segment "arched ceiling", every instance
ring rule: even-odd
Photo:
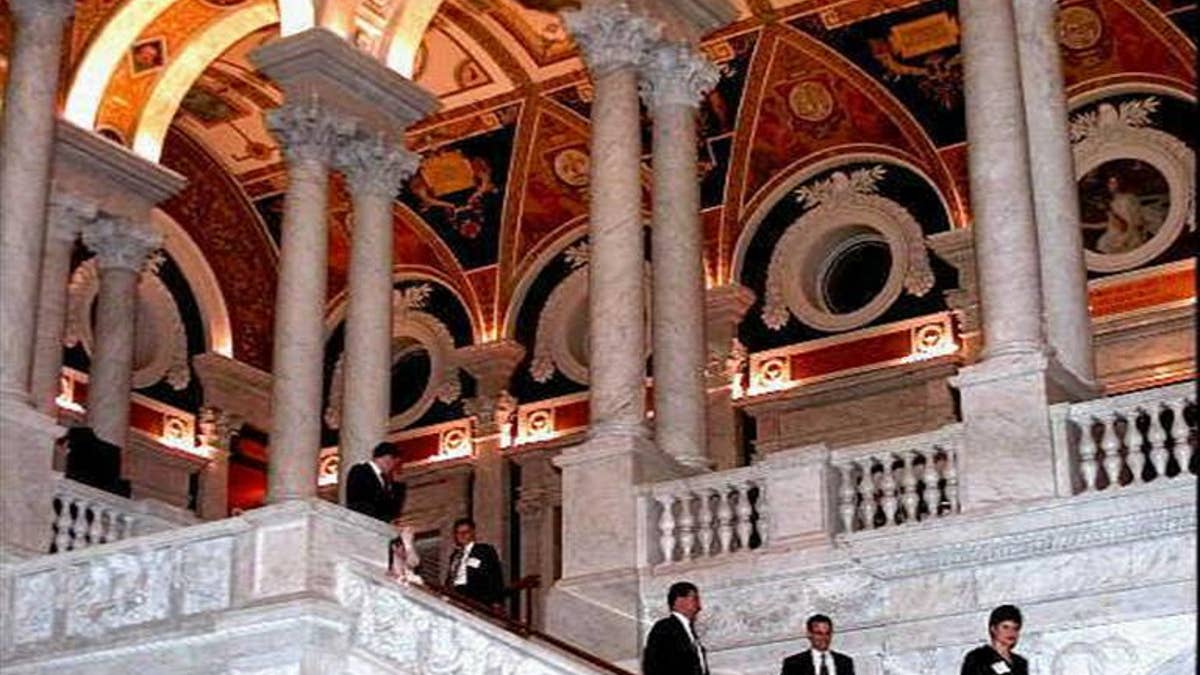
[[[78,124],[98,129],[146,156],[191,171],[189,189],[205,195],[236,185],[238,205],[221,211],[239,219],[228,231],[251,227],[257,248],[223,262],[222,240],[211,238],[214,270],[275,254],[286,178],[278,148],[262,122],[262,112],[282,102],[280,90],[253,69],[246,55],[264,42],[320,24],[437,94],[443,111],[410,129],[409,144],[426,156],[422,169],[396,202],[397,266],[439,270],[449,287],[472,303],[480,339],[496,335],[524,278],[586,218],[586,173],[591,84],[554,11],[573,0],[78,0],[64,74],[63,116]],[[970,223],[956,0],[736,0],[739,19],[705,39],[701,48],[723,69],[722,83],[700,107],[703,210],[709,283],[728,283],[735,248],[748,222],[786,175],[802,166],[852,152],[888,156],[922,174],[938,190],[955,227]],[[1196,50],[1184,27],[1196,21],[1195,0],[1061,0],[1100,22],[1098,42],[1079,48],[1064,46],[1064,66],[1072,94],[1134,78],[1185,91],[1194,88]],[[345,190],[337,186],[331,199],[330,298],[343,291],[351,211]],[[260,355],[269,336],[269,310],[261,327],[244,329]],[[0,11],[0,49],[9,44],[9,19]],[[247,280],[224,289],[244,288],[262,290]],[[208,174],[213,166],[225,173],[218,182]]]

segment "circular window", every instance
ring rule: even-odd
[[[854,235],[836,245],[826,258],[819,275],[820,302],[829,313],[840,315],[852,313],[866,306],[884,290],[891,270],[892,254],[888,242],[876,233]]]
[[[430,356],[422,343],[406,338],[400,338],[394,348],[391,375],[391,393],[390,414],[394,416],[402,414],[420,403],[424,393],[428,386],[432,372],[432,364]]]

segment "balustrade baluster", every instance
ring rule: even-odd
[[[688,492],[683,494],[679,501],[680,507],[680,512],[677,522],[681,555],[680,560],[687,561],[693,557],[696,542],[695,529],[696,520],[693,515],[691,505],[694,496]]]
[[[669,563],[674,561],[674,554],[676,541],[675,534],[675,520],[673,512],[675,500],[673,495],[665,494],[654,497],[661,507],[661,512],[658,522],[660,550],[663,563]]]
[[[735,484],[733,487],[737,495],[737,502],[735,507],[736,521],[735,526],[739,544],[741,549],[748,549],[750,545],[750,539],[753,529],[752,518],[753,512],[749,494],[752,482],[739,485]]]
[[[60,494],[55,500],[61,505],[54,526],[56,530],[54,540],[55,551],[60,553],[69,550],[70,544],[71,512],[71,502],[67,496]]]
[[[917,493],[917,479],[914,467],[916,457],[918,456],[916,450],[909,450],[904,456],[901,475],[903,491],[902,502],[904,506],[904,522],[909,523],[915,523],[918,519],[919,497]]]
[[[1194,440],[1191,435],[1185,416],[1185,412],[1188,405],[1187,399],[1181,398],[1171,403],[1170,406],[1173,413],[1173,419],[1171,427],[1171,435],[1173,442],[1174,454],[1180,468],[1180,474],[1185,474],[1189,472],[1191,464],[1195,451]]]
[[[1100,445],[1104,453],[1103,464],[1108,480],[1108,489],[1114,489],[1119,487],[1123,463],[1120,453],[1121,443],[1117,436],[1115,428],[1120,418],[1119,413],[1112,413],[1109,419],[1103,421],[1103,434]]]
[[[882,493],[881,503],[884,514],[884,526],[896,523],[896,513],[898,504],[897,493],[897,482],[895,478],[895,458],[889,455],[883,458],[882,463],[883,468],[881,485]]]
[[[713,555],[712,546],[714,539],[713,525],[715,520],[711,502],[715,492],[710,488],[705,488],[697,492],[698,522],[698,538],[700,546],[701,556],[706,557]]]
[[[875,527],[874,521],[877,506],[875,495],[875,481],[873,471],[873,458],[868,458],[863,462],[859,464],[861,476],[858,486],[860,499],[859,507],[860,511],[860,519],[862,523],[862,529],[870,529]]]
[[[854,465],[849,462],[838,467],[840,477],[839,496],[839,509],[844,532],[848,533],[854,531],[854,519],[857,508],[856,502],[857,492],[854,482]]]
[[[1080,431],[1079,453],[1080,459],[1080,471],[1084,484],[1084,492],[1097,490],[1098,472],[1098,458],[1099,448],[1096,443],[1093,435],[1094,423],[1090,418],[1086,421],[1078,423]]]
[[[1170,458],[1170,453],[1167,447],[1167,433],[1162,420],[1163,408],[1159,406],[1149,406],[1147,413],[1149,421],[1146,438],[1150,446],[1149,451],[1149,460],[1154,469],[1156,480],[1166,478],[1166,473]]]
[[[956,514],[959,510],[958,477],[956,463],[956,454],[952,451],[945,451],[945,468],[944,472],[945,482],[945,498],[949,506],[947,514]]]
[[[97,503],[92,503],[88,505],[87,510],[91,512],[92,518],[88,529],[87,540],[89,546],[99,545],[104,542],[104,525],[102,518],[103,507]]]
[[[729,553],[731,549],[734,530],[733,526],[734,512],[729,500],[729,487],[718,488],[717,523],[717,534],[720,545],[720,552]]]
[[[754,481],[747,481],[751,486],[757,488],[757,497],[754,505],[754,525],[759,537],[759,547],[765,546],[768,541],[768,537],[770,517],[770,511],[768,505],[768,498],[765,481],[756,482]]]
[[[1145,482],[1143,475],[1146,462],[1145,447],[1145,436],[1139,428],[1137,423],[1143,411],[1139,409],[1134,411],[1127,419],[1123,440],[1124,445],[1127,449],[1127,461],[1131,474],[1130,485],[1137,485]],[[1154,424],[1153,416],[1151,415],[1150,424]]]
[[[924,461],[920,464],[920,468],[916,475],[917,480],[920,486],[920,503],[924,504],[927,518],[931,516],[936,517],[938,504],[931,502],[931,496],[936,495],[936,470],[931,470],[937,450],[936,446],[931,452],[924,453]],[[920,508],[918,504],[918,514]]]
[[[121,525],[116,540],[123,540],[133,536],[137,524],[133,515],[121,513],[118,517]]]

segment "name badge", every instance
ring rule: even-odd
[[[481,560],[473,558],[468,558],[466,563],[469,568],[479,568],[481,565]],[[1007,672],[1006,670],[1002,672]]]
[[[1007,663],[1003,661],[995,662],[991,667],[994,672],[1002,675],[1011,672],[1009,667]]]

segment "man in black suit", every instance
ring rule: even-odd
[[[668,604],[671,615],[657,621],[650,631],[643,654],[642,665],[643,675],[708,675],[707,657],[705,649],[696,636],[694,625],[695,616],[702,610],[698,588],[692,583],[684,581],[672,584],[668,591]]]
[[[405,494],[405,485],[392,483],[390,475],[397,462],[396,446],[389,442],[381,442],[374,448],[371,460],[354,465],[348,473],[345,497],[347,507],[353,510],[389,523],[398,516],[403,505]]]
[[[497,610],[501,609],[504,596],[504,584],[500,560],[495,548],[488,544],[475,541],[476,528],[473,520],[469,518],[460,518],[454,522],[454,535],[456,547],[451,557],[445,586],[459,595]]]
[[[816,614],[806,620],[807,635],[812,649],[787,657],[784,661],[780,675],[855,675],[853,660],[847,655],[829,650],[833,634],[832,620],[826,615]]]

